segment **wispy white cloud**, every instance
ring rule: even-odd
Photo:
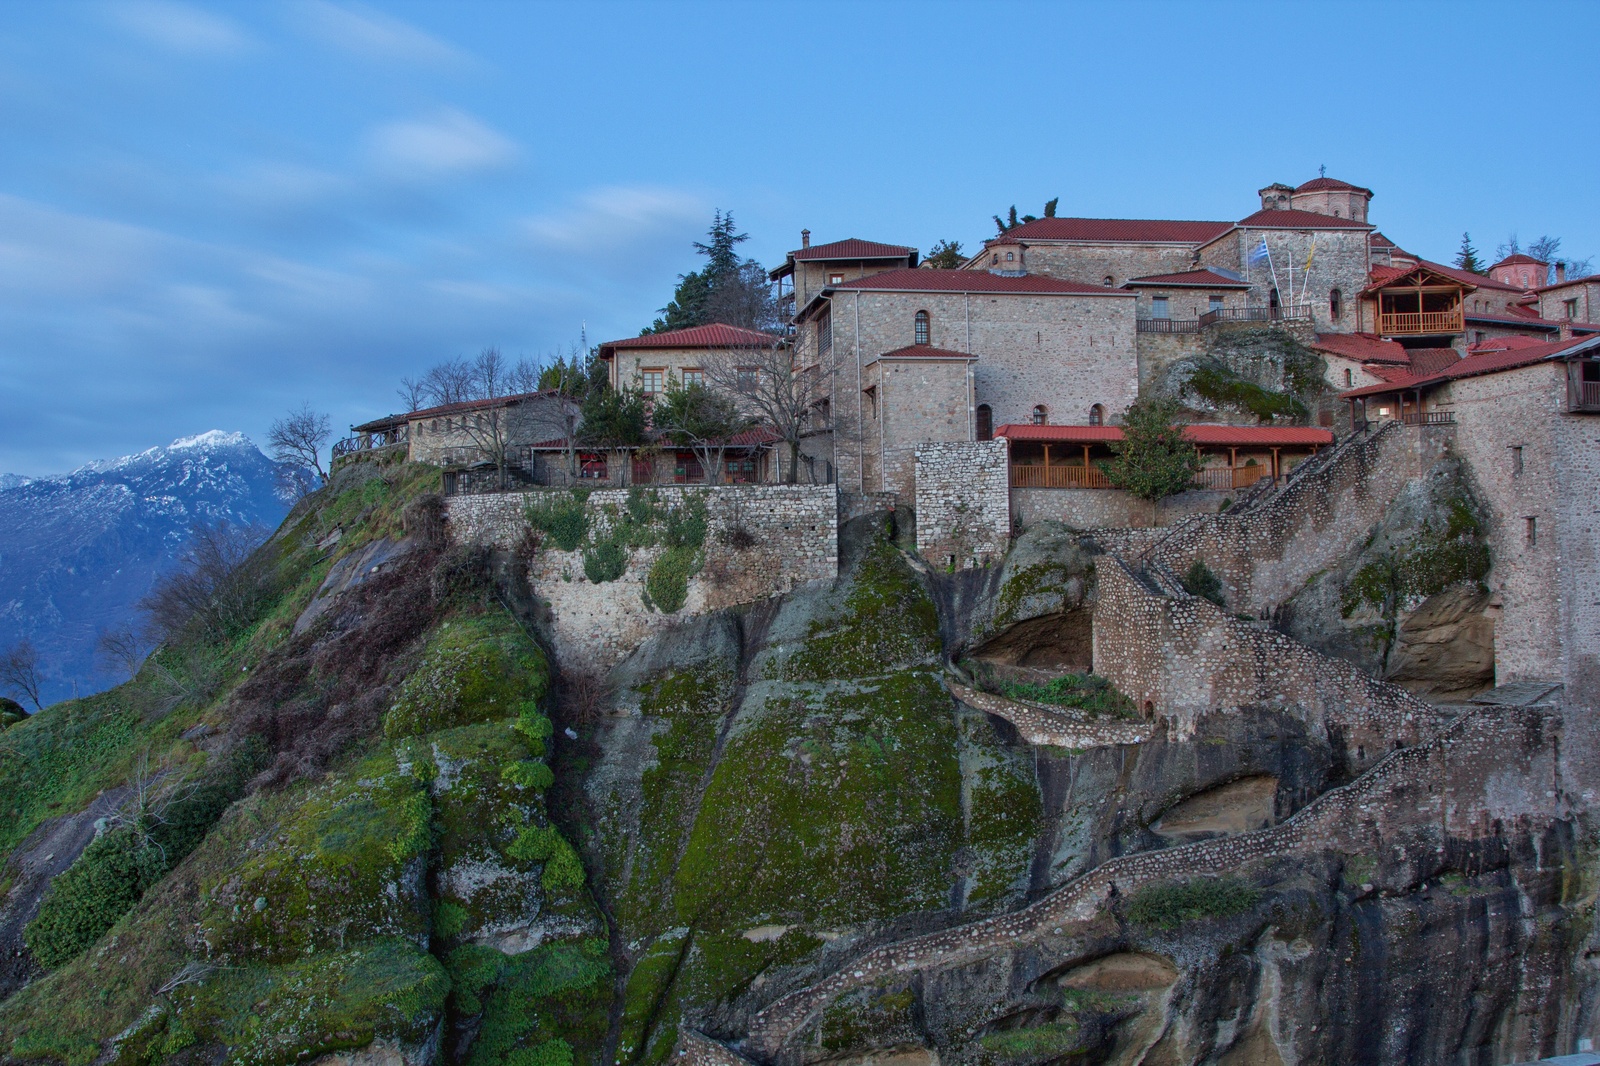
[[[149,43],[169,51],[199,55],[230,55],[245,50],[252,43],[250,37],[235,23],[211,12],[172,0],[126,0],[108,7],[111,17],[126,30]]]
[[[701,198],[683,190],[651,186],[607,186],[594,189],[578,197],[566,208],[525,219],[520,226],[528,241],[538,247],[565,250],[592,248],[598,251],[681,231],[687,223],[702,220],[707,207]]]
[[[324,0],[305,0],[296,7],[299,23],[311,36],[327,45],[372,59],[411,63],[444,64],[460,62],[468,58],[458,48],[407,23],[361,4],[339,4]]]
[[[514,142],[472,116],[456,109],[441,109],[417,118],[394,121],[377,126],[368,135],[368,144],[377,165],[393,177],[435,177],[483,171],[505,166],[519,153]]]

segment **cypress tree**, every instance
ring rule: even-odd
[[[1478,257],[1477,251],[1471,243],[1469,233],[1464,232],[1460,249],[1454,263],[1457,268],[1476,274],[1484,275],[1485,271]]]

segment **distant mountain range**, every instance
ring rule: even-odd
[[[242,434],[214,430],[118,459],[92,462],[66,475],[33,478],[14,474],[0,474],[0,653],[25,636],[38,648],[46,677],[45,702],[100,691],[122,680],[96,661],[95,644],[101,631],[140,619],[136,604],[183,555],[192,527],[223,522],[276,528],[289,506],[275,494],[277,465]]]

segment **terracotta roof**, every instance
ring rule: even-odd
[[[1314,191],[1333,190],[1360,191],[1372,195],[1372,190],[1336,179],[1329,178],[1322,176],[1308,181],[1292,190],[1297,193]]]
[[[837,290],[853,290],[860,289],[917,292],[997,292],[1043,294],[1065,294],[1130,297],[1134,294],[1103,286],[1061,280],[1041,275],[995,274],[976,269],[897,269],[858,279],[854,279],[828,287]]]
[[[1453,348],[1418,348],[1409,350],[1411,370],[1414,375],[1432,375],[1444,372],[1461,360],[1462,355]]]
[[[1372,363],[1364,365],[1363,369],[1368,373],[1386,382],[1399,382],[1410,380],[1414,375],[1409,365]]]
[[[852,238],[815,245],[789,252],[789,256],[797,261],[902,258],[916,255],[917,249],[907,246],[900,246]]]
[[[439,417],[446,417],[469,412],[507,406],[514,406],[536,397],[557,395],[552,391],[536,391],[485,399],[466,401],[421,409],[403,414],[394,414],[353,427],[352,432],[377,432],[416,420]]]
[[[1600,275],[1591,274],[1580,277],[1569,277],[1565,280],[1546,285],[1535,287],[1532,291],[1536,293],[1562,288],[1581,283],[1600,284]]]
[[[1200,269],[1174,273],[1144,276],[1130,279],[1126,285],[1157,285],[1173,287],[1235,288],[1248,289],[1248,284],[1239,279],[1220,274],[1210,269]]]
[[[1433,374],[1414,374],[1405,379],[1348,391],[1340,394],[1342,398],[1353,398],[1394,392],[1398,389],[1427,388],[1453,380],[1525,367],[1559,356],[1600,349],[1600,335],[1590,337],[1523,346],[1493,351],[1485,351],[1470,355]]]
[[[1521,253],[1515,253],[1490,266],[1491,270],[1502,266],[1525,265],[1548,266],[1545,262]]]
[[[1170,243],[1196,245],[1207,243],[1231,229],[1233,223],[1217,221],[1070,218],[1044,218],[1019,225],[1008,231],[1007,236],[1032,240],[1058,240],[1092,242]]]
[[[952,360],[973,361],[978,359],[978,355],[939,348],[928,345],[912,345],[886,352],[874,358],[879,359],[936,360]]]
[[[1369,282],[1361,295],[1369,295],[1382,288],[1395,284],[1409,275],[1425,272],[1474,290],[1483,288],[1507,291],[1520,291],[1513,287],[1504,285],[1486,277],[1420,259],[1415,267],[1405,268],[1374,266],[1369,270]]]
[[[1206,424],[1193,424],[1182,427],[1186,438],[1195,443],[1216,446],[1293,446],[1327,445],[1333,443],[1333,436],[1330,430],[1309,427],[1241,426]],[[1104,443],[1124,439],[1121,427],[1108,426],[1007,424],[996,428],[994,435],[998,438],[1071,443]]]
[[[1383,339],[1374,334],[1366,333],[1346,334],[1316,334],[1310,347],[1356,361],[1408,364],[1409,358],[1404,348],[1397,342]]]
[[[1356,230],[1369,230],[1373,228],[1370,224],[1308,211],[1262,209],[1240,220],[1237,225],[1242,228]]]
[[[1486,276],[1472,273],[1452,266],[1419,259],[1419,265],[1424,266],[1461,282],[1481,288],[1492,288],[1519,293],[1523,291],[1519,286],[1508,285]]]
[[[724,324],[711,324],[702,326],[611,341],[600,345],[600,356],[605,359],[611,349],[622,349],[711,348],[766,348],[781,340],[777,335]]]
[[[1512,335],[1507,337],[1491,338],[1468,345],[1467,350],[1469,354],[1498,351],[1542,345],[1549,342],[1525,335]]]
[[[1557,323],[1542,319],[1536,312],[1530,315],[1518,313],[1500,315],[1480,312],[1464,311],[1464,318],[1469,321],[1496,324],[1522,328],[1534,328],[1546,331],[1555,331],[1560,328]]]
[[[1369,289],[1382,285],[1393,279],[1409,273],[1411,268],[1376,265],[1369,270]]]

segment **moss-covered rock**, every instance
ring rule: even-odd
[[[389,737],[401,737],[510,716],[524,700],[539,700],[548,689],[549,671],[545,655],[504,611],[491,610],[482,614],[445,621],[430,634],[420,666],[407,678],[385,718],[384,729]]]

